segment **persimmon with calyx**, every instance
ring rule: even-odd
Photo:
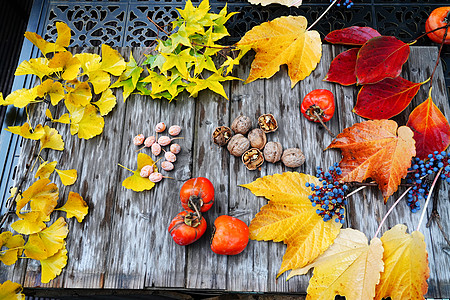
[[[328,90],[324,89],[315,89],[306,95],[303,99],[300,109],[302,114],[310,121],[316,122],[320,122],[329,133],[334,136],[332,133],[324,123],[328,121],[333,117],[335,109],[335,105],[334,96],[332,92]]]
[[[222,215],[217,218],[214,223],[214,232],[212,238],[211,245],[211,249],[214,253],[224,255],[235,255],[241,253],[246,247],[248,243],[249,237],[249,229],[247,225],[242,221],[234,217],[226,215]]]
[[[450,6],[448,7],[439,7],[432,11],[426,22],[425,27],[428,36],[432,41],[440,44],[442,43],[446,44],[450,44],[450,32],[448,32],[448,28],[444,28],[434,31],[432,31],[436,29],[442,27],[448,26],[450,19]]]
[[[178,214],[171,222],[168,228],[168,230],[171,235],[173,239],[177,244],[182,246],[190,244],[196,241],[203,235],[206,230],[207,226],[206,220],[202,216],[192,212],[183,211]]]
[[[203,177],[198,177],[190,179],[184,183],[180,191],[180,198],[182,206],[185,210],[190,212],[198,210],[200,212],[205,212],[209,210],[212,206],[214,202],[214,188],[211,182],[207,178]]]

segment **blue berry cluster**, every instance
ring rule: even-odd
[[[337,4],[337,6],[341,6],[342,5],[348,8],[350,8],[355,4],[350,0],[339,0]],[[330,0],[330,2],[332,2],[335,0]]]
[[[426,160],[421,160],[418,158],[413,158],[412,164],[407,177],[407,183],[413,184],[412,188],[409,191],[407,197],[407,203],[413,213],[420,210],[420,204],[419,200],[424,199],[428,196],[429,190],[431,186],[430,181],[427,176],[436,173],[443,167],[440,177],[448,183],[450,183],[450,153],[435,151],[433,154],[429,154]]]
[[[348,190],[348,186],[343,183],[341,183],[336,179],[343,173],[336,162],[331,168],[330,166],[329,171],[323,172],[322,167],[317,167],[317,173],[316,177],[322,182],[322,186],[311,183],[306,183],[306,187],[310,187],[313,192],[309,197],[313,207],[319,207],[316,211],[317,214],[322,217],[325,222],[329,221],[336,215],[335,221],[343,224],[345,216],[345,206],[348,202],[344,198],[344,193]]]

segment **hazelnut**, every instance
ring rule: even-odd
[[[225,126],[220,126],[215,129],[212,136],[214,143],[215,143],[220,146],[222,146],[226,145],[231,138],[232,137],[232,133],[231,129]]]
[[[277,122],[273,115],[271,114],[264,114],[259,117],[258,120],[259,127],[266,133],[275,131],[278,127]]]
[[[231,125],[231,130],[233,130],[236,134],[239,133],[244,135],[251,129],[252,125],[251,119],[249,117],[241,115],[234,120]]]
[[[227,148],[230,153],[231,154],[238,157],[242,155],[250,146],[250,143],[248,139],[241,134],[235,134],[230,140],[228,144]]]
[[[284,151],[282,156],[281,159],[283,163],[286,167],[295,168],[301,166],[305,161],[305,157],[301,150],[297,148],[289,148]]]
[[[255,148],[251,148],[243,153],[242,158],[242,160],[246,167],[250,170],[254,170],[261,166],[262,165],[264,161],[264,157],[262,153],[259,149]]]
[[[261,129],[257,128],[255,128],[248,133],[248,138],[250,142],[250,144],[252,148],[256,148],[260,150],[263,149],[266,144],[267,140],[266,135]]]
[[[263,152],[265,160],[269,162],[274,163],[278,162],[281,158],[282,152],[283,152],[281,143],[277,142],[268,142],[265,147]]]

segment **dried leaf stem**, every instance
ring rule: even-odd
[[[318,18],[318,19],[314,20],[316,21],[312,23],[306,30],[307,31],[309,31],[313,26],[319,22],[322,17],[323,19],[323,17],[331,8],[338,0],[334,0],[328,7]]]
[[[313,112],[315,116],[319,121],[323,127],[327,130],[330,135],[334,138],[335,136],[331,131],[325,124],[322,120],[322,119],[314,109],[313,108]]]

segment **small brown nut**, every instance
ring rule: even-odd
[[[275,131],[278,127],[277,122],[273,115],[271,114],[264,114],[259,117],[258,120],[259,127],[266,133]]]
[[[275,163],[279,161],[283,152],[281,143],[277,142],[268,142],[265,147],[263,152],[265,160],[272,163]]]
[[[249,139],[251,147],[253,148],[257,148],[260,150],[262,150],[266,144],[267,140],[266,135],[263,130],[262,130],[259,128],[255,128],[248,133],[248,137],[247,138]]]
[[[230,153],[231,154],[238,157],[242,155],[250,146],[250,142],[246,137],[241,134],[237,134],[232,137],[228,143],[227,148]]]
[[[231,129],[237,134],[239,133],[244,135],[251,129],[252,125],[251,119],[249,117],[241,115],[234,120],[231,125]]]
[[[223,146],[227,144],[231,138],[232,137],[232,133],[231,129],[225,126],[219,126],[221,127],[217,127],[213,133],[212,137],[214,142],[215,143],[220,146]]]
[[[284,151],[282,156],[281,159],[283,163],[286,167],[295,168],[301,166],[305,161],[305,157],[301,150],[297,148],[289,148]]]
[[[242,160],[246,167],[250,170],[254,170],[261,166],[264,162],[264,157],[262,153],[259,149],[255,148],[251,148],[243,153],[242,158]]]

